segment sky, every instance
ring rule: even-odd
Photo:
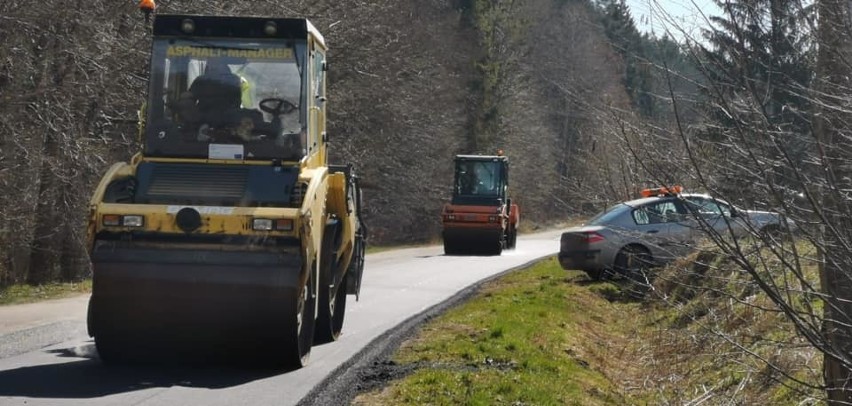
[[[691,36],[700,41],[700,28],[708,26],[706,18],[715,15],[720,15],[721,11],[712,0],[625,0],[628,6],[638,29],[642,32],[652,33],[661,38],[668,31],[670,36],[682,40],[686,36]],[[675,24],[682,27],[682,31],[675,27]]]

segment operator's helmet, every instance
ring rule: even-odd
[[[222,75],[231,73],[231,71],[226,60],[223,58],[213,58],[209,60],[208,59],[205,70],[205,74],[210,75]]]

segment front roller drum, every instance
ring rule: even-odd
[[[444,250],[446,255],[501,255],[505,242],[502,229],[496,228],[444,228],[443,235]]]
[[[206,360],[211,359],[301,367],[307,362],[313,340],[317,296],[314,272],[303,274],[300,256],[279,253],[133,249],[113,249],[93,252],[93,292],[90,301],[88,326],[100,356],[105,363],[142,362],[159,362],[177,355]]]

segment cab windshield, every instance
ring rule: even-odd
[[[456,181],[455,189],[456,195],[465,196],[493,197],[498,198],[503,196],[502,164],[500,161],[464,161],[459,163],[455,177]]]
[[[304,66],[305,56],[305,42],[292,41],[286,44],[280,41],[236,40],[221,39],[211,40],[154,39],[145,138],[145,154],[149,156],[247,160],[256,159],[274,159],[297,160],[305,155],[306,101]]]

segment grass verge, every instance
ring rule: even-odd
[[[528,405],[565,404],[588,405],[619,404],[758,404],[789,405],[820,404],[821,357],[799,334],[750,279],[724,254],[703,251],[661,270],[653,292],[640,299],[627,294],[617,282],[590,282],[582,272],[564,271],[553,258],[488,283],[474,298],[425,324],[414,338],[404,343],[387,363],[393,368],[391,381],[379,389],[357,395],[354,405],[487,404]],[[815,275],[809,264],[804,270],[806,275]]]
[[[0,306],[18,304],[29,303],[53,299],[57,299],[91,292],[92,283],[91,278],[83,281],[75,283],[53,283],[35,286],[22,284],[18,285],[14,285],[0,289]]]
[[[414,370],[410,375],[378,391],[360,395],[353,403],[363,405],[397,404],[581,404],[586,405],[635,403],[636,399],[624,393],[595,367],[601,363],[617,362],[631,332],[623,327],[627,324],[610,322],[632,317],[641,309],[634,303],[611,303],[581,284],[586,278],[578,272],[565,273],[552,258],[524,271],[514,273],[487,284],[475,299],[452,310],[424,326],[418,336],[401,347],[393,360],[400,368]]]

